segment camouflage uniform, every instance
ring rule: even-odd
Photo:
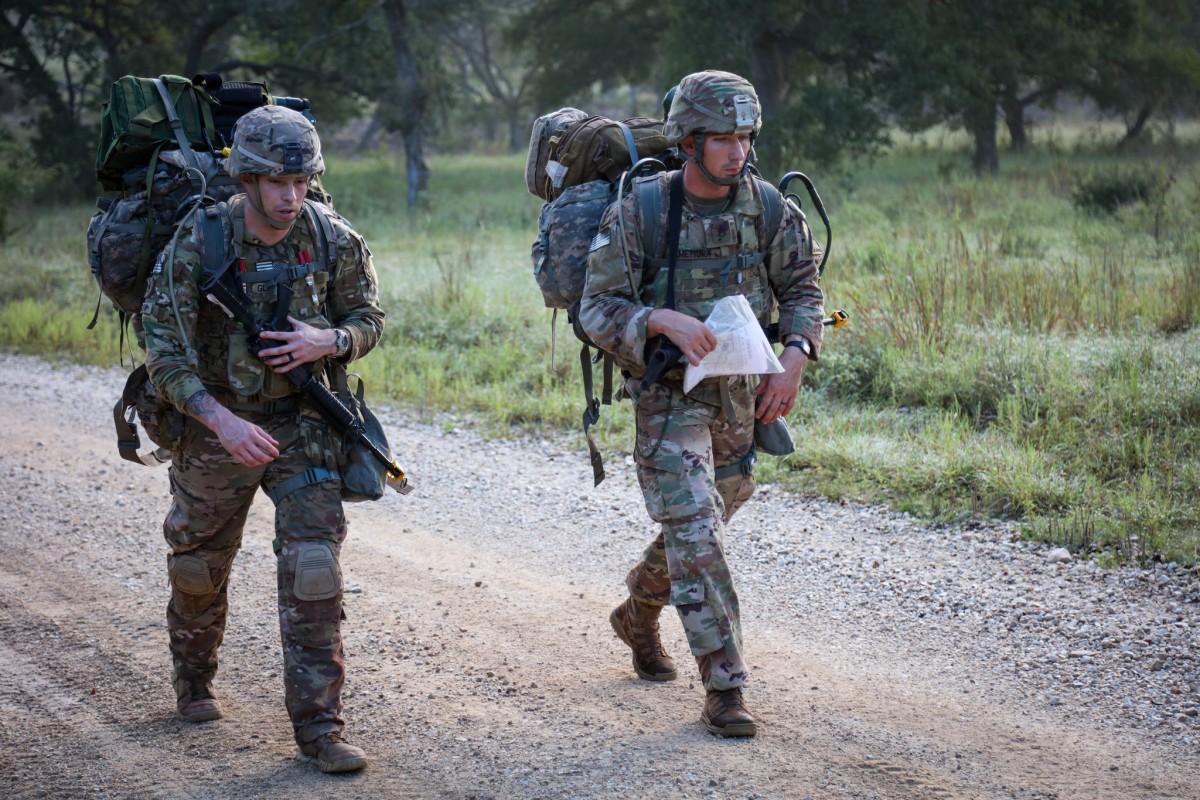
[[[341,634],[342,598],[339,553],[347,532],[336,471],[341,451],[339,437],[283,376],[268,368],[247,350],[245,335],[216,304],[203,298],[199,289],[202,256],[196,229],[181,237],[172,264],[159,263],[152,273],[143,310],[149,372],[160,393],[181,409],[197,391],[206,390],[222,405],[263,429],[279,443],[279,456],[263,467],[241,466],[202,423],[187,417],[180,447],[173,453],[170,474],[172,502],[164,524],[171,590],[167,613],[176,688],[181,697],[189,684],[209,682],[217,668],[217,653],[226,623],[228,579],[253,497],[260,486],[274,501],[280,630],[283,645],[286,704],[299,744],[343,730],[340,699],[344,670]],[[243,229],[246,197],[238,194],[224,207],[239,271],[259,317],[267,319],[275,309],[276,283],[264,279],[287,264],[293,277],[290,315],[317,328],[339,327],[349,332],[350,348],[343,360],[361,357],[377,345],[383,326],[376,275],[366,243],[336,215],[329,216],[338,248],[334,274],[312,257],[319,251],[310,217],[304,213],[282,241],[269,247]],[[326,358],[309,365],[320,376]],[[190,361],[186,341],[195,348],[195,359]]]
[[[624,387],[634,402],[637,432],[634,456],[647,511],[663,528],[625,579],[632,598],[650,606],[675,605],[707,689],[739,688],[748,677],[742,657],[738,602],[723,550],[723,535],[729,519],[753,492],[754,377],[707,378],[686,395],[681,389],[682,366],[668,372],[663,381],[640,393],[649,313],[666,302],[667,209],[670,172],[642,180],[656,181],[660,192],[657,252],[643,252],[644,222],[637,191],[628,191],[621,205],[608,208],[590,254],[586,286],[580,309],[580,324],[596,344],[612,354],[629,376]],[[805,222],[785,204],[777,234],[766,249],[758,245],[765,232],[759,182],[744,174],[726,207],[713,209],[685,197],[675,278],[676,310],[701,320],[707,317],[718,298],[744,294],[762,325],[768,322],[774,308],[778,308],[780,337],[799,334],[811,343],[815,357],[821,339],[822,294],[817,284],[818,253]],[[618,214],[624,216],[626,262],[622,252]],[[765,251],[764,259],[739,258]]]

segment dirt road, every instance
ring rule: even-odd
[[[414,425],[387,411],[384,424],[418,488],[414,495],[354,506],[342,565],[348,586],[346,732],[372,759],[362,773],[329,777],[297,762],[282,699],[269,500],[258,498],[232,578],[230,622],[217,683],[227,718],[196,726],[175,721],[164,620],[166,471],[128,465],[115,455],[110,410],[125,374],[0,355],[0,701],[0,796],[24,798],[741,798],[1193,800],[1200,797],[1196,670],[1192,634],[1200,622],[1195,576],[1183,571],[1150,575],[1047,562],[1044,550],[1013,541],[1008,530],[932,530],[886,512],[764,492],[734,521],[727,542],[742,596],[747,653],[754,677],[747,701],[763,723],[754,740],[724,741],[706,734],[698,719],[702,696],[676,619],[664,617],[668,648],[681,663],[681,680],[665,685],[638,681],[607,623],[608,610],[622,598],[622,576],[651,533],[630,468],[610,455],[610,479],[593,491],[583,450],[541,441],[484,442],[452,419]]]

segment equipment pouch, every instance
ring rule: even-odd
[[[300,440],[308,460],[314,467],[323,467],[331,472],[337,472],[339,468],[339,451],[333,445],[330,433],[325,422],[318,417],[307,417],[302,414],[300,418],[299,433]]]
[[[184,431],[184,415],[160,394],[149,376],[144,363],[132,372],[114,409],[114,417],[118,438],[118,449],[124,459],[148,465],[162,463],[168,458],[167,453],[177,451],[181,448]],[[140,443],[133,421],[134,413],[145,430],[149,439],[161,449],[158,453],[142,456],[137,453]]]
[[[244,396],[258,395],[263,390],[264,376],[269,368],[250,351],[248,334],[243,330],[232,330],[229,335],[229,350],[227,366],[227,379],[230,386],[237,394]]]
[[[779,456],[785,456],[794,452],[795,446],[788,427],[782,416],[773,422],[765,425],[756,419],[754,427],[754,443],[757,451],[768,455]]]
[[[386,490],[387,467],[360,442],[349,440],[344,450],[345,462],[341,468],[342,484],[341,497],[344,502],[356,502],[379,500]],[[364,402],[365,387],[362,380],[358,377],[356,390],[351,393],[343,370],[338,381],[338,394],[362,425],[367,437],[390,456],[390,448],[381,424]]]
[[[154,383],[147,377],[136,391],[134,398],[138,419],[146,431],[148,438],[156,445],[170,451],[176,451],[180,448],[183,432],[184,415],[175,406],[160,395]]]

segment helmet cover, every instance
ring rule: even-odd
[[[711,70],[688,75],[681,80],[671,101],[664,132],[669,144],[676,145],[691,133],[738,134],[756,135],[761,127],[761,107],[756,93],[749,81],[733,73]]]
[[[314,124],[298,112],[281,106],[267,105],[248,112],[237,121],[233,136],[233,145],[226,163],[226,170],[230,175],[257,174],[271,176],[314,176],[325,172],[320,143]]]

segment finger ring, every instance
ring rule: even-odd
[[[287,355],[288,359],[288,363],[294,360],[294,356],[290,351]]]

